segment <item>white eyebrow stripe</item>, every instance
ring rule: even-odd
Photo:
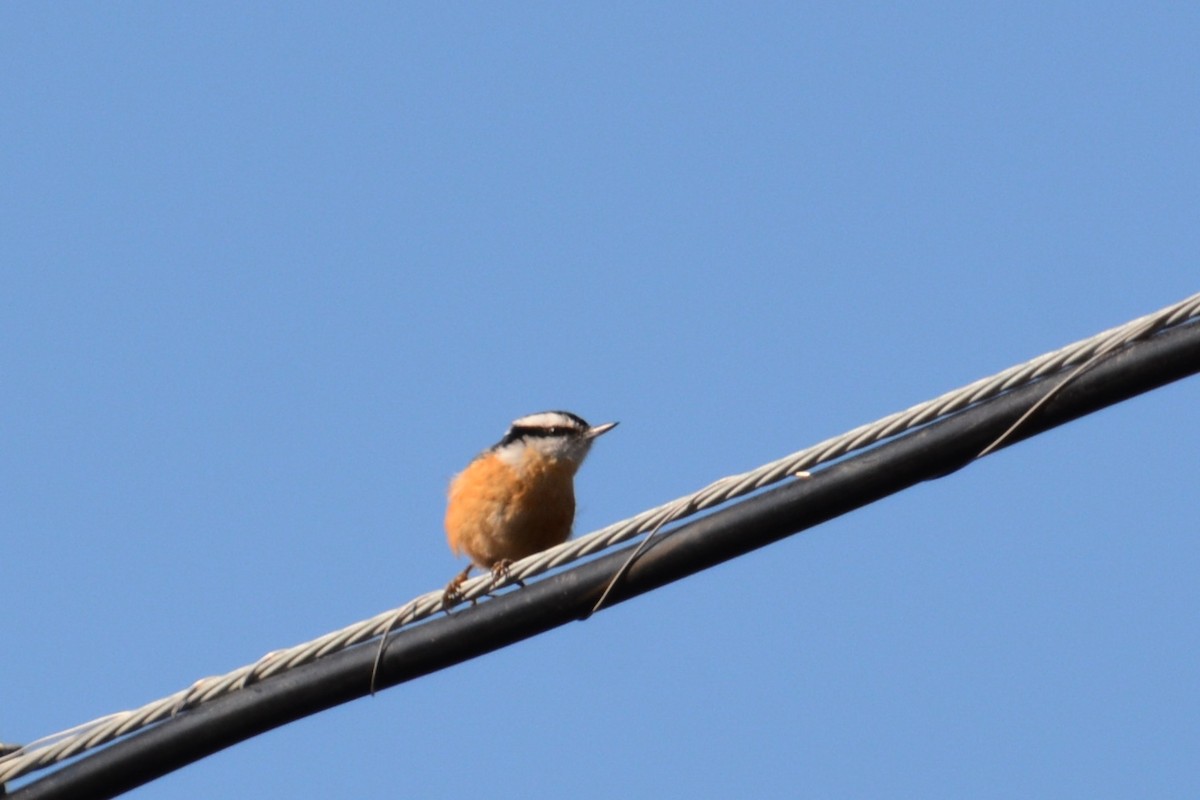
[[[540,412],[517,419],[511,425],[515,427],[549,428],[554,427],[568,427],[574,429],[581,429],[578,420],[560,412]]]

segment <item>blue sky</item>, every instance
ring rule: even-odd
[[[151,700],[440,588],[459,568],[440,531],[449,478],[520,414],[554,407],[622,425],[598,444],[578,480],[582,533],[1188,296],[1199,288],[1200,11],[1188,4],[271,4],[0,4],[0,375],[0,590],[7,636],[0,692],[0,741],[24,741]],[[1200,385],[1194,378],[1103,412],[768,549],[529,642],[264,735],[136,791],[130,796],[456,796],[1183,797],[1200,793],[1200,604],[1195,482]]]

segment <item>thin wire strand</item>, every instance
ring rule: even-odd
[[[1057,392],[1098,358],[1173,326],[1200,319],[1200,293],[1171,306],[1041,356],[932,399],[741,474],[727,476],[695,492],[512,564],[506,581],[498,585],[491,574],[466,581],[461,588],[461,600],[473,600],[507,584],[518,582],[596,553],[640,535],[751,492],[995,396],[1069,368],[1079,367],[1051,392]],[[134,710],[114,713],[40,739],[0,759],[0,784],[62,761],[169,718],[185,710],[284,671],[421,620],[444,609],[442,589],[420,595],[397,608],[299,645],[268,653],[255,662],[224,675],[200,679],[190,687]]]
[[[651,540],[661,529],[664,523],[660,523],[650,530],[609,581],[603,592],[589,613],[588,618],[602,608],[612,590],[624,576],[633,563],[644,550]]]
[[[1044,395],[1027,410],[1005,431],[975,456],[975,460],[982,458],[999,447],[1035,413],[1085,372],[1110,356],[1115,351],[1107,351],[1096,355],[1073,369],[1063,377],[1063,379]]]

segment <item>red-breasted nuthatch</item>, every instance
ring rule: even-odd
[[[455,554],[468,556],[472,562],[448,586],[444,595],[448,606],[458,599],[458,589],[474,566],[491,570],[495,578],[502,578],[511,562],[564,542],[570,535],[575,513],[574,477],[596,438],[616,426],[616,422],[592,426],[575,414],[563,411],[547,411],[516,419],[500,441],[474,459],[451,483],[445,520],[448,543]]]

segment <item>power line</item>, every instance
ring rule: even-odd
[[[1059,383],[1053,380],[1035,381],[1016,388],[1000,388],[1000,395],[823,470],[812,480],[792,482],[667,533],[649,545],[611,593],[610,605],[810,526],[910,485],[952,471],[973,459]],[[349,648],[256,683],[252,692],[233,692],[198,706],[17,790],[12,797],[111,796],[249,736],[365,694],[373,647]],[[393,685],[587,615],[596,600],[633,548],[627,548],[459,613],[404,630],[391,637],[381,665],[380,686]],[[1085,358],[1112,353],[1076,378],[1004,441],[1004,446],[1081,415],[1200,370],[1200,327],[1179,303],[1171,314],[1157,316],[1156,326],[1170,325],[1162,332],[1117,351],[1123,339],[1106,334]],[[893,463],[894,474],[879,473],[880,459]],[[1004,386],[993,378],[965,387],[976,392],[983,383]],[[2,769],[17,755],[0,760],[0,776],[11,779]],[[1053,362],[1063,350],[1041,357]],[[1143,326],[1139,338],[1156,329]],[[86,724],[82,734],[96,734]],[[367,666],[355,669],[365,657]]]

